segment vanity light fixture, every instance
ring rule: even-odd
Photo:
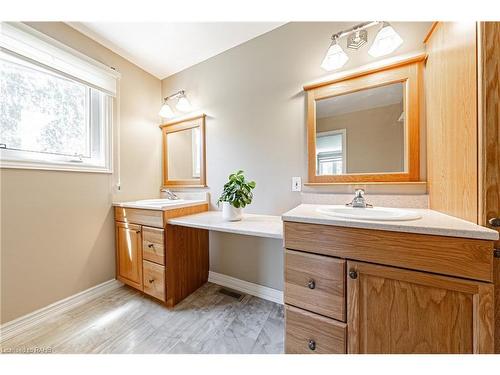
[[[192,108],[190,103],[186,97],[184,91],[182,90],[179,95],[177,105],[176,103],[176,107],[179,111],[184,112],[189,112],[191,109]]]
[[[403,42],[402,38],[399,35],[389,23],[384,21],[382,24],[382,27],[377,34],[373,43],[368,52],[371,56],[375,57],[379,57],[390,53],[396,50]]]
[[[177,98],[176,109],[182,112],[189,112],[192,108],[190,103],[185,94],[185,90],[181,90],[173,94],[164,98],[163,104],[159,112],[159,116],[163,118],[173,118],[175,115],[171,107],[169,106],[168,101],[169,100]]]
[[[322,63],[321,66],[323,69],[328,71],[332,70],[337,69],[345,65],[348,60],[349,59],[347,55],[343,50],[338,43],[336,35],[332,36],[332,42]]]
[[[381,28],[377,34],[373,43],[368,52],[372,57],[379,57],[390,53],[394,51],[403,43],[402,39],[388,22],[384,21],[369,21],[355,25],[349,29],[338,32],[331,37],[332,41],[321,66],[324,70],[329,71],[340,68],[345,65],[349,58],[342,48],[339,44],[340,39],[346,37],[347,41],[346,46],[350,49],[358,50],[368,42],[368,33],[366,29],[377,25],[382,24]]]
[[[165,99],[164,102],[159,112],[159,116],[163,118],[172,118],[175,116],[174,113],[170,107],[167,103]]]
[[[357,50],[366,44],[368,40],[368,35],[367,30],[363,29],[359,29],[351,33],[347,38],[347,48]]]

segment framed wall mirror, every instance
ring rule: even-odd
[[[420,115],[422,60],[349,76],[314,86],[304,87],[307,92],[308,167],[309,183],[403,182],[419,181],[420,152]]]
[[[161,125],[163,144],[163,187],[206,187],[205,150],[205,114],[197,116],[175,121],[171,121]]]

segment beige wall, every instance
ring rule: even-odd
[[[366,173],[399,172],[404,171],[404,148],[405,140],[404,123],[398,121],[403,109],[402,104],[395,104],[388,106],[375,108],[357,112],[353,112],[337,116],[317,119],[317,132],[346,129],[347,173]]]
[[[210,270],[219,273],[240,279],[253,282],[280,290],[283,290],[283,244],[282,240],[275,239],[216,232],[210,232]]]
[[[35,28],[91,57],[117,69],[122,73],[120,114],[121,120],[121,192],[114,191],[113,185],[117,175],[90,173],[0,169],[1,205],[1,323],[6,322],[54,302],[111,279],[115,276],[114,238],[113,219],[111,203],[114,198],[120,200],[153,197],[158,196],[160,183],[161,141],[157,114],[161,101],[159,80],[117,55],[62,23],[29,23]]]

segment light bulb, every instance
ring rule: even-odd
[[[183,112],[187,112],[191,110],[191,105],[187,98],[183,95],[181,96],[180,96],[176,105],[176,107],[179,111]]]
[[[345,65],[349,58],[347,55],[338,44],[336,40],[330,46],[322,63],[321,66],[324,70],[329,71],[340,68]]]
[[[162,106],[159,112],[159,116],[163,118],[170,118],[174,117],[174,114],[172,110],[169,105],[165,102]]]
[[[373,43],[368,52],[372,57],[378,57],[386,55],[391,53],[397,49],[403,42],[402,38],[398,34],[388,22],[384,22],[382,27],[377,34]]]

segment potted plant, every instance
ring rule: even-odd
[[[217,202],[218,206],[222,201],[222,209],[223,219],[229,221],[237,221],[242,219],[242,210],[244,207],[252,202],[253,196],[252,190],[254,189],[256,185],[255,181],[247,181],[241,169],[235,173],[229,174],[229,181],[224,185],[222,194]]]

